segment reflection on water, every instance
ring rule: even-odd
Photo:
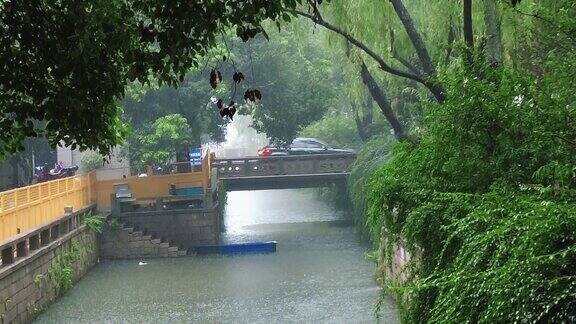
[[[226,231],[222,240],[231,242],[278,240],[278,252],[274,254],[230,256],[207,256],[172,259],[150,260],[148,265],[138,267],[138,261],[125,261],[103,262],[38,319],[39,323],[120,322],[140,323],[145,322],[216,322],[241,323],[304,322],[371,323],[376,321],[373,314],[375,304],[381,292],[372,279],[375,267],[364,259],[366,247],[358,244],[352,223],[344,214],[335,211],[304,190],[277,190],[279,191],[235,192],[229,194],[226,212]],[[397,323],[396,309],[391,301],[383,305],[381,323]]]

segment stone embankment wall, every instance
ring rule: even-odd
[[[391,260],[381,260],[382,269],[385,276],[389,279],[397,283],[401,284],[406,282],[409,277],[409,273],[407,267],[406,267],[410,260],[410,254],[406,250],[404,246],[403,242],[397,242],[393,244]]]
[[[413,257],[410,254],[406,248],[403,239],[391,242],[385,237],[381,237],[379,248],[378,271],[377,279],[382,286],[384,280],[387,284],[398,285],[403,285],[411,278],[410,269],[408,266]],[[385,233],[384,228],[381,233]],[[392,245],[390,251],[390,243]]]
[[[114,214],[113,216],[118,218],[119,222],[141,229],[152,236],[189,250],[197,246],[218,244],[221,230],[221,222],[218,204],[212,208],[196,209],[165,210],[161,211],[130,212]]]
[[[141,230],[130,227],[119,225],[118,228],[107,227],[102,234],[100,240],[100,257],[107,259],[124,259],[147,258],[178,257],[187,255],[187,250],[171,244],[161,239],[145,233]]]
[[[37,249],[36,249],[25,257],[18,259],[13,263],[0,268],[0,323],[27,323],[32,321],[36,315],[55,300],[60,295],[68,289],[98,262],[98,239],[96,234],[85,226],[81,226]]]

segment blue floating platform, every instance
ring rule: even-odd
[[[259,242],[243,243],[231,244],[208,246],[203,246],[195,247],[193,250],[199,254],[218,254],[231,255],[235,254],[256,253],[272,253],[276,252],[277,241],[270,241],[266,242]]]

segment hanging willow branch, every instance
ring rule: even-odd
[[[399,70],[393,67],[386,63],[382,57],[369,48],[363,43],[348,33],[338,27],[331,24],[320,18],[317,18],[310,14],[303,12],[299,11],[295,11],[296,14],[310,19],[316,23],[326,28],[339,34],[348,40],[349,42],[362,50],[376,61],[381,69],[389,73],[402,77],[414,80],[421,83],[425,83],[425,80],[416,75]]]
[[[295,10],[291,13],[307,18],[320,25],[342,36],[352,44],[360,49],[375,60],[378,64],[380,69],[388,73],[415,81],[425,86],[434,96],[439,103],[443,103],[446,98],[443,90],[439,85],[427,78],[424,78],[414,74],[397,69],[391,66],[379,55],[362,42],[347,32],[336,26],[322,19],[320,15],[314,15],[301,11]]]

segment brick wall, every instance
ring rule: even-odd
[[[97,235],[85,227],[80,227],[43,247],[7,266],[0,268],[0,323],[27,323],[32,321],[36,315],[63,293],[67,287],[67,278],[57,274],[57,270],[70,267],[72,271],[71,281],[76,282],[96,264],[98,259],[98,244]]]

